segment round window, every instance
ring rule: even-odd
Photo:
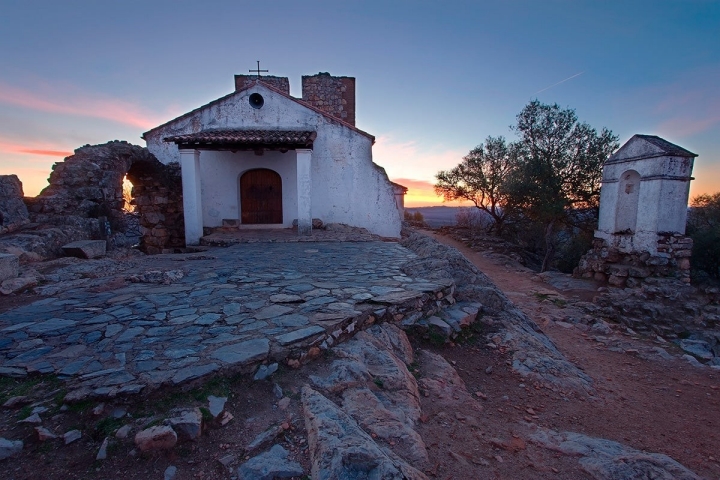
[[[264,104],[264,99],[261,94],[257,93],[254,93],[249,96],[249,102],[250,106],[256,109],[260,109]]]

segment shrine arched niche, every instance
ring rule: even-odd
[[[636,170],[627,170],[621,174],[618,186],[618,194],[615,221],[615,233],[625,232],[632,233],[636,232],[638,207],[641,184],[641,176]]]

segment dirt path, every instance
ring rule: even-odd
[[[501,257],[475,252],[458,241],[432,232],[424,232],[442,243],[456,248],[484,273],[520,308],[533,319],[567,357],[593,378],[597,395],[589,399],[564,394],[517,387],[522,381],[500,357],[493,359],[470,346],[459,346],[439,352],[449,360],[457,362],[459,372],[471,392],[481,390],[488,398],[484,404],[496,420],[501,433],[504,425],[525,420],[542,427],[576,432],[617,441],[637,449],[667,454],[705,478],[720,478],[720,371],[694,367],[678,357],[679,351],[671,344],[629,333],[622,326],[614,325],[611,332],[604,335],[589,330],[587,326],[573,318],[584,314],[573,306],[580,292],[557,289],[540,281],[535,273]],[[510,456],[515,458],[515,467],[510,471],[498,464],[497,478],[506,478],[510,475],[532,479],[531,471],[523,475],[523,469],[537,465],[529,451],[524,453],[517,449]],[[674,356],[666,359],[654,351],[659,346]],[[485,364],[496,366],[491,376],[484,373]],[[537,414],[528,416],[527,407]],[[567,478],[572,478],[572,473],[566,470]],[[551,473],[563,468],[559,465]]]

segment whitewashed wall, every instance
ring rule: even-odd
[[[693,157],[658,156],[663,152],[657,147],[641,139],[633,139],[625,145],[605,163],[603,170],[603,183],[601,193],[598,229],[594,235],[598,238],[602,238],[626,252],[637,251],[656,252],[658,232],[674,232],[684,234],[687,215],[687,204],[689,192],[690,180],[677,180],[690,177],[693,165]],[[618,217],[630,216],[631,212],[627,212],[626,193],[623,186],[623,175],[632,171],[638,172],[640,176],[636,223],[633,235],[616,235],[618,225],[624,225],[623,219]]]
[[[300,130],[315,130],[317,134],[312,154],[312,216],[327,222],[337,222],[365,228],[376,234],[389,237],[400,237],[400,221],[391,184],[384,170],[372,162],[372,143],[371,139],[261,85],[257,85],[244,91],[231,94],[145,135],[148,149],[163,163],[179,161],[177,145],[162,141],[164,137],[197,132],[210,129],[252,128]],[[216,226],[224,218],[237,218],[237,177],[240,169],[247,170],[254,154],[202,151],[200,155],[202,181],[203,215],[204,226]],[[262,109],[254,109],[249,105],[248,96],[255,92],[260,93],[265,101]],[[297,205],[286,205],[284,193],[284,223],[297,217]],[[289,185],[285,180],[285,175],[292,176],[288,166],[281,173],[284,191]],[[267,152],[257,160],[261,163],[271,152]],[[230,179],[233,183],[233,193],[228,192]],[[295,153],[291,151],[286,154],[294,161]],[[218,166],[212,166],[212,159],[218,160]],[[295,208],[291,215],[285,208]]]
[[[283,225],[287,227],[292,226],[292,221],[297,218],[297,201],[296,156],[294,151],[283,153],[271,151],[266,151],[262,156],[258,156],[251,152],[200,151],[201,186],[203,213],[203,227],[221,227],[223,219],[239,219],[241,206],[239,195],[239,180],[241,175],[248,170],[259,168],[266,168],[274,171],[280,175],[282,183],[283,207]]]

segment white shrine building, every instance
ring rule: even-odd
[[[690,259],[692,251],[692,238],[685,236],[689,191],[695,154],[656,135],[635,135],[604,163],[600,201],[598,227],[594,234],[593,249],[581,258],[574,274],[604,282],[616,287],[637,287],[648,277],[667,277],[679,279],[686,283],[690,283]]]
[[[658,234],[685,234],[689,192],[694,159],[697,155],[658,136],[636,134],[604,163],[598,227],[594,237],[602,239],[622,252],[642,252],[657,253]]]
[[[327,223],[340,223],[363,228],[383,237],[399,237],[405,187],[390,182],[384,170],[372,161],[373,136],[355,127],[355,78],[321,74],[302,77],[302,99],[290,96],[288,79],[284,77],[235,75],[235,91],[150,130],[143,134],[148,150],[163,163],[177,162],[181,164],[186,245],[198,244],[205,227],[221,227],[223,222],[239,224],[239,228],[290,228],[296,220],[299,234],[311,234],[313,217]]]

